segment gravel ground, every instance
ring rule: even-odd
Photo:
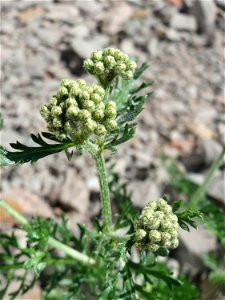
[[[114,159],[118,162],[116,168],[124,178],[131,182],[130,187],[134,192],[134,204],[141,207],[148,201],[160,195],[167,178],[160,161],[160,152],[164,151],[170,158],[180,158],[188,170],[200,173],[206,170],[215,158],[222,145],[225,125],[224,120],[223,65],[224,53],[223,23],[224,11],[223,4],[218,2],[196,1],[169,0],[145,1],[91,1],[1,1],[1,45],[2,71],[1,82],[2,86],[1,97],[2,112],[4,117],[4,129],[1,135],[2,145],[7,147],[10,142],[18,141],[30,143],[29,134],[46,130],[45,124],[38,111],[41,104],[46,102],[52,93],[57,89],[62,78],[77,78],[82,77],[93,80],[82,71],[82,61],[95,49],[110,46],[117,47],[137,58],[139,62],[148,61],[151,66],[145,75],[146,79],[155,81],[154,89],[155,93],[140,116],[136,137],[128,143],[123,145]],[[18,193],[30,193],[30,198],[35,196],[51,206],[56,216],[63,211],[70,212],[72,221],[84,221],[87,217],[87,211],[97,215],[101,207],[91,200],[92,195],[98,192],[98,184],[93,166],[88,155],[74,158],[70,164],[62,153],[42,160],[35,165],[26,165],[14,168],[5,168],[2,172],[2,182],[1,189],[6,198],[15,198]],[[14,196],[9,196],[11,190],[15,191]]]

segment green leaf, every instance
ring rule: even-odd
[[[3,127],[4,125],[4,121],[1,111],[0,113],[0,131]]]
[[[29,162],[33,163],[46,156],[60,152],[70,147],[72,147],[75,145],[71,141],[67,141],[63,143],[52,144],[48,144],[48,143],[44,141],[40,134],[36,136],[32,134],[31,137],[34,142],[40,146],[37,147],[27,146],[19,142],[13,143],[10,144],[13,149],[20,150],[18,151],[9,151],[1,147],[0,155],[0,160],[1,166],[5,166],[15,164],[23,164]],[[43,134],[47,137],[52,139],[52,135]]]
[[[134,78],[135,80],[139,78],[146,70],[147,69],[149,68],[149,64],[145,62],[146,63],[144,63],[138,68],[136,70],[134,74]]]
[[[109,149],[115,152],[115,146],[116,146],[125,142],[129,140],[134,136],[135,132],[135,124],[126,124],[125,127],[122,128],[119,135],[114,138],[111,142],[107,143],[104,147],[105,149]]]
[[[172,206],[173,213],[174,212],[175,212],[180,209],[181,205],[183,204],[183,200],[178,200],[174,202]]]

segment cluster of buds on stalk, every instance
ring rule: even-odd
[[[172,211],[172,207],[163,199],[161,198],[154,202],[151,202],[143,209],[141,214],[135,225],[135,245],[137,249],[144,250],[148,250],[154,252],[158,250],[161,247],[169,249],[173,249],[177,248],[179,244],[178,237],[178,219],[176,215]]]
[[[129,80],[133,78],[135,67],[136,69],[136,63],[128,57],[129,56],[118,49],[111,48],[107,48],[102,51],[97,50],[92,53],[90,58],[84,61],[84,69],[88,72],[96,77],[103,86],[105,86],[117,76],[121,76],[125,80]]]
[[[59,141],[62,141],[69,137],[78,144],[82,144],[89,139],[90,135],[104,136],[108,133],[116,132],[117,128],[117,123],[115,119],[117,111],[115,102],[108,100],[104,101],[105,91],[101,86],[95,84],[89,85],[83,80],[77,80],[75,81],[67,79],[61,81],[61,85],[56,94],[52,96],[47,105],[42,105],[40,109],[40,113],[46,121],[48,125],[47,127],[49,131],[54,133]]]

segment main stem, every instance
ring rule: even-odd
[[[105,232],[110,232],[112,225],[112,215],[111,208],[110,195],[106,169],[105,165],[105,161],[104,157],[103,152],[98,151],[92,143],[88,142],[85,145],[85,147],[92,155],[96,163],[97,172],[99,181],[100,189],[100,193],[102,205],[103,223],[103,227]]]
[[[92,265],[96,263],[95,260],[80,252],[66,245],[51,237],[49,237],[48,241],[48,245],[57,249],[63,252],[69,256],[85,264],[89,264]],[[0,201],[0,207],[1,207],[10,215],[23,225],[27,225],[29,222],[20,214],[7,204],[5,201],[1,200]]]

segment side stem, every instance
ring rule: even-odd
[[[110,195],[108,183],[107,179],[107,175],[104,156],[102,152],[99,152],[93,144],[89,142],[88,141],[85,145],[86,150],[88,150],[92,155],[96,163],[96,165],[98,176],[100,188],[100,192],[102,205],[103,223],[104,231],[106,232],[110,232],[112,225],[112,215],[111,208]]]
[[[221,152],[210,168],[208,173],[205,178],[203,183],[197,190],[194,194],[190,201],[189,205],[189,209],[190,208],[196,207],[204,194],[215,172],[220,166],[223,160],[225,153],[225,146],[224,146]]]
[[[53,247],[63,252],[69,256],[85,264],[88,264],[93,265],[96,263],[95,260],[80,252],[66,245],[51,237],[50,236],[48,242],[49,246]],[[20,214],[7,204],[5,201],[1,200],[0,201],[0,206],[3,209],[10,215],[23,225],[27,225],[29,222]]]

